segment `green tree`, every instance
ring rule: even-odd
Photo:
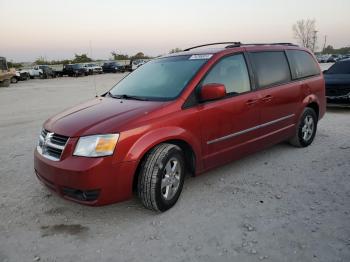
[[[328,45],[328,46],[324,48],[323,53],[328,54],[333,54],[334,53],[334,49],[332,45]]]
[[[8,68],[18,68],[22,67],[22,64],[21,63],[17,63],[10,61],[7,62]]]
[[[150,56],[146,56],[143,52],[139,52],[137,53],[133,56],[132,56],[129,58],[133,60],[136,59],[148,59],[152,58]]]
[[[118,54],[117,52],[113,51],[112,50],[111,54],[114,60],[128,60],[129,58],[130,57],[126,54]]]
[[[40,57],[36,59],[34,63],[37,65],[46,65],[50,63],[50,62],[45,59],[45,57],[41,56]]]
[[[83,63],[92,62],[93,60],[86,55],[88,54],[84,54],[78,55],[80,54],[75,54],[75,58],[71,61],[74,63]]]
[[[145,58],[145,56],[143,52],[139,52],[132,57],[135,59],[140,59]]]

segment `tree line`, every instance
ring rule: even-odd
[[[40,57],[34,61],[34,64],[39,65],[46,65],[65,64],[86,63],[92,62],[95,61],[104,61],[99,59],[95,60],[89,57],[86,53],[81,53],[83,54],[75,54],[73,59],[56,60],[52,60],[50,61],[44,58],[45,57]],[[116,60],[124,60],[145,59],[149,59],[153,57],[151,57],[146,55],[142,52],[139,52],[132,56],[129,56],[125,54],[118,54],[114,51],[112,51],[111,54],[112,55],[111,59]]]

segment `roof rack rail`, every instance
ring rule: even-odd
[[[217,42],[215,43],[211,43],[195,46],[188,48],[184,49],[184,51],[188,51],[193,49],[202,47],[214,45],[225,44],[229,44],[229,46],[233,46],[238,47],[242,44],[239,42]]]
[[[298,45],[291,43],[284,42],[278,43],[250,43],[232,42],[218,42],[214,43],[211,43],[195,46],[185,49],[184,50],[184,51],[188,51],[193,49],[202,47],[215,45],[224,44],[229,44],[224,48],[233,48],[243,46],[253,46],[272,45],[279,45],[294,46],[298,46]]]
[[[298,45],[291,43],[286,43],[282,42],[280,43],[241,43],[240,46],[254,46],[271,45],[279,45],[294,46],[298,46]],[[227,48],[229,48],[238,47],[234,45],[229,45],[227,46],[225,47]]]

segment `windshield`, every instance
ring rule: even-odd
[[[326,74],[350,74],[350,60],[346,60],[348,61],[341,61],[336,63],[327,70]]]
[[[131,73],[111,89],[110,94],[113,96],[119,96],[124,95],[143,98],[150,100],[171,100],[177,97],[200,68],[208,59],[204,59],[192,58],[195,56],[176,56],[174,57],[169,57],[156,59],[149,62],[140,67],[135,71]]]

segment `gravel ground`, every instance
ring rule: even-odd
[[[99,93],[105,91],[123,76],[122,74],[110,74],[91,77],[24,81],[0,90],[0,261],[202,261],[350,261],[350,109],[329,109],[319,125],[318,133],[312,146],[304,149],[297,149],[283,143],[197,177],[186,179],[184,189],[177,205],[167,212],[160,214],[145,210],[135,196],[131,201],[103,207],[87,207],[64,200],[52,194],[38,182],[33,173],[33,152],[42,123],[48,117],[64,109],[94,96],[94,79]]]

